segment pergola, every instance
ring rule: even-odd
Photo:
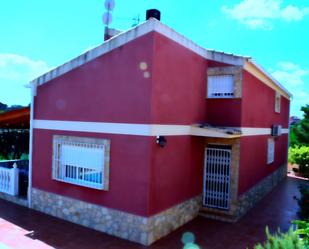
[[[27,155],[29,152],[29,139],[30,117],[30,107],[26,107],[1,113],[0,114],[0,156],[1,166],[0,173],[2,172],[2,179],[0,176],[0,185],[3,186],[6,184],[10,184],[10,191],[14,192],[3,192],[8,194],[17,193],[21,196],[27,196],[28,180],[28,162],[27,157],[22,158],[23,155]],[[3,172],[10,172],[12,178],[8,177],[7,178],[3,177],[4,173]],[[14,163],[17,163],[18,171],[12,168]],[[16,188],[15,181],[19,182],[19,186],[17,190]],[[2,192],[4,191],[2,188]]]
[[[10,111],[9,111],[2,113],[0,113],[0,129],[29,129],[30,125],[30,107],[27,107],[19,109]]]

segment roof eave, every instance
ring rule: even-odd
[[[288,99],[290,99],[292,98],[292,94],[283,86],[269,73],[261,66],[257,64],[254,60],[250,59],[248,59],[244,65],[244,69],[253,75],[258,78],[262,81],[267,85],[277,91],[282,95]]]

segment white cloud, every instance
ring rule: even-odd
[[[232,7],[222,6],[222,11],[228,15],[232,18],[246,25],[252,29],[272,29],[273,26],[272,21],[276,19],[279,20],[283,20],[289,22],[302,20],[309,12],[309,7],[302,8],[292,5],[282,6],[282,0],[244,0],[237,4]]]
[[[274,77],[283,82],[291,88],[296,86],[300,86],[304,84],[304,82],[303,77],[304,77],[309,74],[309,70],[304,69],[297,65],[290,62],[279,62],[277,66],[277,70],[273,72]]]
[[[292,21],[298,21],[302,20],[305,15],[309,14],[309,8],[305,8],[301,9],[297,7],[292,5],[288,5],[287,7],[281,10],[281,18],[289,22]]]
[[[28,57],[16,54],[5,53],[0,55],[0,102],[2,102],[10,105],[15,104],[28,104],[29,102],[30,90],[25,88],[25,84],[26,85],[33,79],[50,70],[50,66],[45,62],[41,60],[34,60]]]
[[[300,117],[302,114],[300,110],[301,106],[309,104],[309,68],[304,68],[299,65],[295,64],[291,62],[278,62],[275,70],[271,70],[272,75],[281,83],[283,84],[285,88],[289,90],[293,94],[293,98],[291,104],[291,115],[295,115]]]
[[[0,54],[0,80],[26,81],[26,83],[32,79],[39,76],[44,73],[50,69],[46,62],[39,60],[33,60],[25,56],[20,55],[16,54]]]

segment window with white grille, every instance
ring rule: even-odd
[[[204,182],[204,188],[203,205],[210,208],[229,209],[230,199],[230,186],[231,164],[231,146],[217,145],[210,145],[206,148],[205,157]]]
[[[232,75],[215,75],[211,76],[208,76],[208,89],[207,87],[208,93],[208,98],[233,98],[234,96],[234,76]]]
[[[59,136],[54,136],[53,143],[53,179],[73,184],[98,189],[108,190],[109,156],[109,150],[110,144],[109,140],[90,138]]]
[[[268,138],[268,147],[267,151],[268,149],[267,154],[267,164],[270,164],[274,162],[275,148],[275,142],[274,138]]]

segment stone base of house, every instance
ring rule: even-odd
[[[219,210],[208,208],[202,207],[200,215],[209,218],[230,222],[235,222],[248,212],[251,208],[255,206],[258,201],[259,201],[287,176],[287,165],[285,164],[269,175],[262,180],[248,191],[242,195],[237,198],[236,205],[232,205],[230,209],[226,211],[224,210]]]
[[[14,196],[4,193],[1,192],[0,195],[0,199],[3,199],[10,202],[23,206],[28,207],[28,202],[26,197]]]
[[[148,217],[144,217],[108,208],[74,199],[33,188],[32,191],[32,208],[47,214],[109,234],[145,245],[149,245],[159,239],[168,234],[197,216],[201,205],[201,196],[198,196],[166,210],[153,216]]]
[[[238,198],[238,209],[236,214],[237,218],[238,219],[248,212],[250,209],[268,193],[275,187],[284,179],[287,177],[287,164],[285,164],[279,168],[271,174],[266,177],[256,185],[244,194]]]

